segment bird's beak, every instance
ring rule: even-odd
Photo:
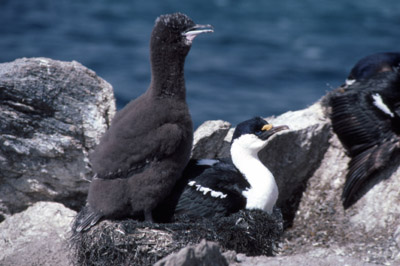
[[[184,32],[181,34],[187,38],[185,39],[191,43],[196,36],[203,33],[210,33],[214,32],[214,30],[213,26],[209,25],[195,25]]]
[[[265,124],[261,130],[264,132],[260,135],[260,138],[263,140],[265,140],[267,139],[276,133],[284,130],[288,130],[290,128],[286,125],[278,126],[275,127],[270,124]]]

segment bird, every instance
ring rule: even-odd
[[[278,197],[278,188],[273,175],[265,165],[260,160],[257,153],[264,148],[271,136],[280,131],[288,129],[287,125],[274,127],[261,117],[255,117],[238,124],[234,132],[231,143],[230,153],[230,157],[219,159],[191,159],[183,174],[187,180],[185,188],[178,201],[175,211],[175,216],[182,215],[193,218],[205,218],[207,219],[225,217],[244,209],[251,210],[261,210],[271,214]]]
[[[334,131],[345,148],[350,158],[342,195],[342,202],[345,209],[353,205],[362,195],[362,191],[368,183],[373,181],[377,174],[381,172],[398,154],[400,143],[400,73],[396,63],[383,63],[382,58],[391,59],[386,62],[398,62],[398,54],[386,53],[371,56],[359,61],[355,66],[349,76],[354,77],[356,81],[333,91],[328,95],[328,101],[331,109],[330,117]],[[391,65],[390,70],[383,70],[382,66]],[[388,58],[391,54],[394,58]]]
[[[77,216],[72,231],[81,232],[90,228],[102,219],[120,219],[133,217],[153,222],[152,211],[170,192],[181,175],[190,158],[193,139],[193,126],[186,99],[186,91],[184,75],[184,67],[185,59],[191,47],[194,38],[200,34],[213,32],[213,26],[196,24],[187,15],[180,13],[160,15],[156,20],[151,34],[150,45],[151,79],[150,84],[146,92],[129,103],[116,114],[111,124],[90,156],[90,161],[94,174],[89,187],[87,203]]]
[[[354,66],[351,70],[345,81],[344,87],[349,86],[357,81],[364,80],[370,78],[376,74],[381,72],[392,71],[400,67],[400,53],[396,52],[383,52],[381,53],[377,53],[366,56],[359,60]]]

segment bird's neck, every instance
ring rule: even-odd
[[[247,198],[246,209],[261,209],[271,214],[276,201],[278,197],[278,188],[273,175],[269,170],[259,159],[258,152],[249,152],[241,147],[232,146],[231,151],[232,161],[238,169],[245,177],[250,184],[250,188],[242,193]]]
[[[150,87],[152,96],[159,98],[173,98],[185,100],[186,98],[186,92],[184,76],[184,68],[185,56],[179,54],[169,53],[166,51],[159,51],[156,53],[151,53],[151,64],[152,74],[151,85]]]

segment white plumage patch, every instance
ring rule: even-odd
[[[354,84],[356,80],[354,79],[346,79],[345,81],[346,87],[351,85]]]
[[[266,140],[262,140],[255,135],[253,134],[245,134],[234,140],[231,147],[231,152],[232,157],[244,155],[248,154],[257,155],[259,151],[263,148],[264,148],[267,143],[267,141]]]
[[[373,104],[379,109],[391,117],[394,117],[394,115],[389,108],[383,101],[383,100],[379,94],[377,93],[372,95],[373,100]]]
[[[209,191],[211,196],[216,198],[220,198],[222,199],[227,197],[227,194],[225,194],[221,192],[212,190],[212,189],[205,187],[202,186],[198,184],[196,184],[196,181],[191,181],[187,184],[190,186],[195,186],[197,191],[202,192],[205,196]]]
[[[232,159],[235,165],[245,177],[250,184],[250,188],[242,192],[242,195],[247,198],[246,209],[260,209],[271,214],[278,197],[279,192],[274,177],[267,167],[258,159],[258,152],[266,145],[267,141],[263,141],[253,134],[247,134],[241,136],[232,143],[231,150]]]

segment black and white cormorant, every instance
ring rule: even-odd
[[[273,175],[265,165],[259,160],[258,152],[264,148],[269,138],[276,133],[289,128],[285,126],[274,127],[266,121],[260,117],[256,117],[238,124],[234,132],[230,148],[231,157],[222,159],[211,159],[191,160],[183,173],[188,178],[188,182],[180,198],[176,208],[175,214],[180,215],[184,214],[190,217],[195,218],[203,217],[208,218],[222,217],[237,212],[242,209],[256,209],[264,211],[271,214],[278,197],[278,188]]]
[[[101,139],[91,156],[92,168],[95,174],[90,185],[87,204],[75,219],[73,229],[76,233],[89,228],[102,219],[112,219],[141,216],[148,221],[152,221],[152,210],[170,193],[176,182],[182,176],[182,172],[189,161],[193,137],[193,127],[186,100],[186,91],[184,77],[184,63],[194,38],[201,33],[213,32],[211,25],[197,25],[186,15],[179,13],[158,16],[151,35],[150,46],[150,55],[152,76],[150,86],[144,94],[132,101],[123,109],[116,114],[110,127]]]
[[[358,200],[360,191],[373,177],[398,155],[400,143],[400,74],[398,64],[398,54],[392,53],[386,53],[372,56],[360,61],[353,69],[354,73],[362,73],[362,79],[356,78],[356,82],[349,84],[330,93],[329,98],[331,109],[330,117],[332,122],[333,129],[351,157],[342,196],[344,208],[348,208]],[[379,66],[391,66],[384,70],[378,70]],[[373,66],[368,65],[369,61]]]
[[[385,52],[381,53],[376,53],[365,57],[359,60],[354,66],[351,70],[345,82],[345,86],[349,86],[355,82],[368,79],[372,77],[376,74],[381,72],[392,71],[400,67],[400,53],[394,52]]]

